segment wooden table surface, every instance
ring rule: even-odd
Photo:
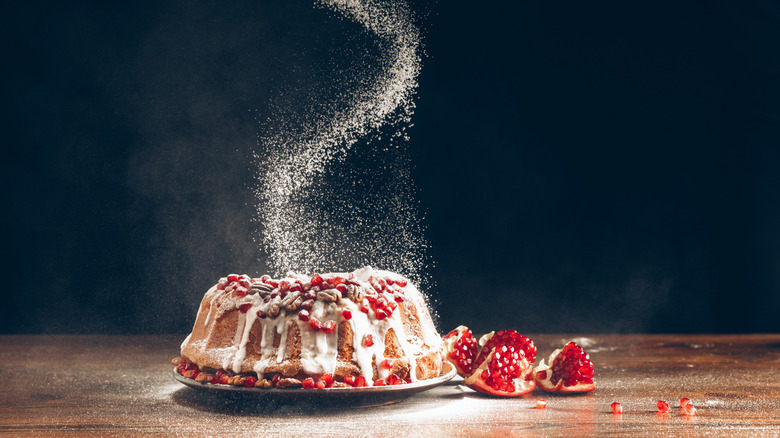
[[[537,391],[516,399],[499,399],[482,396],[459,384],[459,379],[391,404],[366,407],[367,401],[319,400],[280,401],[253,395],[215,394],[186,387],[173,379],[170,360],[177,355],[181,336],[74,336],[0,335],[0,434],[25,435],[77,435],[292,436],[557,436],[650,435],[695,436],[780,436],[780,335],[599,335],[573,338],[561,335],[532,335],[543,358],[572,338],[584,345],[596,367],[597,390],[580,396],[557,396]],[[697,417],[684,417],[675,409],[668,415],[657,415],[655,405],[660,398],[677,407],[680,397],[689,397],[698,409]],[[611,414],[610,405],[615,400],[625,408],[622,415]],[[537,398],[547,399],[547,409],[534,409]]]

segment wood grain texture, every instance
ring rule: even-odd
[[[597,391],[580,396],[557,396],[537,391],[517,399],[486,398],[459,384],[459,379],[399,402],[382,405],[385,401],[279,401],[256,396],[240,397],[230,394],[212,394],[192,389],[172,380],[170,359],[177,355],[182,336],[0,336],[0,433],[35,436],[49,435],[284,436],[294,435],[307,436],[599,436],[617,434],[692,436],[780,436],[780,335],[601,335],[575,338],[589,351],[596,368]],[[573,337],[562,335],[533,335],[542,358]],[[699,411],[696,417],[682,417],[675,408],[681,397],[690,397]],[[655,404],[661,398],[674,407],[669,415],[657,415]],[[612,415],[609,404],[619,400],[625,412],[621,415]],[[534,409],[536,398],[547,399],[547,410]]]

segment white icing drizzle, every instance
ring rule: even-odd
[[[206,326],[218,317],[217,306],[220,297],[225,297],[232,309],[246,303],[253,304],[246,312],[239,313],[237,326],[231,347],[214,350],[222,359],[222,367],[240,373],[247,358],[247,345],[252,331],[258,321],[262,324],[260,339],[260,357],[251,367],[261,377],[272,362],[281,363],[285,360],[289,327],[296,323],[300,333],[302,350],[300,360],[303,371],[308,374],[315,375],[335,372],[338,359],[338,334],[312,330],[308,323],[299,319],[296,311],[289,315],[282,309],[276,318],[258,318],[257,311],[267,312],[272,304],[278,304],[278,300],[266,302],[257,294],[239,298],[222,293],[216,285],[209,289],[210,308],[206,318]],[[353,317],[348,321],[353,333],[354,361],[368,385],[372,384],[373,372],[377,370],[378,378],[384,379],[389,376],[389,371],[380,365],[384,359],[385,339],[388,329],[393,328],[404,356],[409,359],[410,380],[417,381],[416,357],[424,353],[425,348],[439,348],[441,341],[430,318],[424,311],[425,304],[418,290],[409,282],[404,289],[404,297],[418,308],[423,340],[406,331],[399,308],[383,320],[376,320],[373,310],[367,314],[360,311],[359,306],[350,299],[344,298],[335,303],[316,300],[310,312],[310,317],[319,320],[321,324],[332,321],[337,325],[344,320],[341,311],[349,310]],[[402,276],[386,271],[377,271],[368,266],[352,272],[353,280],[368,294],[375,293],[369,281],[372,276],[397,281],[405,280]],[[307,283],[311,277],[290,273],[287,278]],[[321,274],[325,280],[337,277],[349,278],[350,273]],[[367,334],[373,337],[373,345],[365,346],[363,340]],[[280,335],[279,348],[274,348],[274,336]],[[182,348],[190,342],[191,335],[182,343]]]
[[[219,298],[221,294],[217,292],[217,285],[213,285],[206,294],[207,296],[211,293],[214,296],[210,300],[210,304],[209,311],[203,325],[207,326],[211,323],[211,319],[215,312],[216,302],[218,298]]]

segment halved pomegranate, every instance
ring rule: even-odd
[[[591,391],[595,389],[594,372],[593,364],[590,360],[589,355],[578,345],[574,342],[570,342],[561,349],[555,350],[548,359],[549,365],[543,361],[534,369],[534,377],[538,386],[543,389],[550,392],[574,393]]]
[[[469,376],[472,372],[478,351],[477,341],[470,330],[465,326],[460,326],[443,337],[444,343],[442,347],[442,358],[450,363],[455,367],[458,374],[464,378]]]
[[[532,366],[526,358],[523,349],[519,344],[495,345],[471,375],[466,378],[464,383],[471,388],[487,394],[505,397],[516,397],[532,391],[536,385],[533,378]]]
[[[474,362],[474,368],[478,367],[486,358],[495,347],[501,345],[511,345],[522,350],[527,361],[531,366],[534,362],[537,354],[537,349],[533,341],[527,337],[514,330],[501,330],[497,332],[491,332],[481,337],[479,341],[481,348],[480,352]]]

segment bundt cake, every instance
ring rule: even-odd
[[[181,375],[205,383],[243,385],[249,387],[355,387],[400,384],[433,378],[440,374],[442,363],[440,352],[442,341],[435,327],[423,297],[411,282],[397,274],[365,267],[350,273],[315,274],[311,276],[292,273],[281,279],[274,279],[266,275],[258,279],[231,274],[209,289],[202,300],[192,332],[181,345],[181,356],[173,361]]]

